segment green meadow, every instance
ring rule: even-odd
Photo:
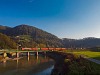
[[[72,53],[76,55],[80,55],[79,56],[81,55],[91,58],[95,59],[100,60],[100,52],[95,52],[87,50],[68,50],[65,52],[69,52]]]

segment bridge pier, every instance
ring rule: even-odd
[[[16,52],[16,57],[19,58],[19,54],[20,53]]]
[[[44,51],[45,56],[46,55],[46,51]]]
[[[38,55],[38,50],[36,53],[37,57]]]
[[[45,58],[46,60],[46,50],[44,53]]]
[[[27,54],[28,58],[30,54],[29,53],[28,51]]]
[[[36,53],[36,58],[38,61],[38,50]]]
[[[29,57],[30,55],[28,51],[27,56],[29,62]]]

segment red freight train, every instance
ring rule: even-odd
[[[57,50],[55,51],[59,50],[57,51],[62,50],[67,50],[67,48],[22,48],[22,50]]]

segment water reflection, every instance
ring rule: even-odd
[[[6,60],[4,58],[3,63],[3,67],[6,67]]]
[[[17,67],[18,69],[18,65],[19,59],[16,60],[17,64]]]
[[[0,65],[0,75],[34,75],[35,74],[36,75],[38,72],[38,74],[41,73],[41,72],[47,70],[45,69],[50,69],[48,70],[52,69],[49,67],[52,67],[54,63],[53,60],[45,56],[40,55],[38,56],[33,55],[29,56],[30,55],[26,56],[25,56],[22,58],[21,59],[17,58],[10,60],[4,60]]]
[[[51,67],[41,72],[39,72],[35,74],[32,75],[51,75],[51,72],[54,67],[54,66]]]
[[[38,60],[38,54],[36,57],[38,62],[39,58]]]
[[[27,58],[28,56],[28,62],[29,60],[29,53],[28,51]]]

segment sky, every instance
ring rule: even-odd
[[[59,37],[60,38],[68,38],[79,39],[87,37],[95,37],[100,38],[100,0],[0,0],[0,25],[8,26],[13,27],[14,27],[21,24],[27,24],[33,26],[34,26],[41,29],[53,34]]]

